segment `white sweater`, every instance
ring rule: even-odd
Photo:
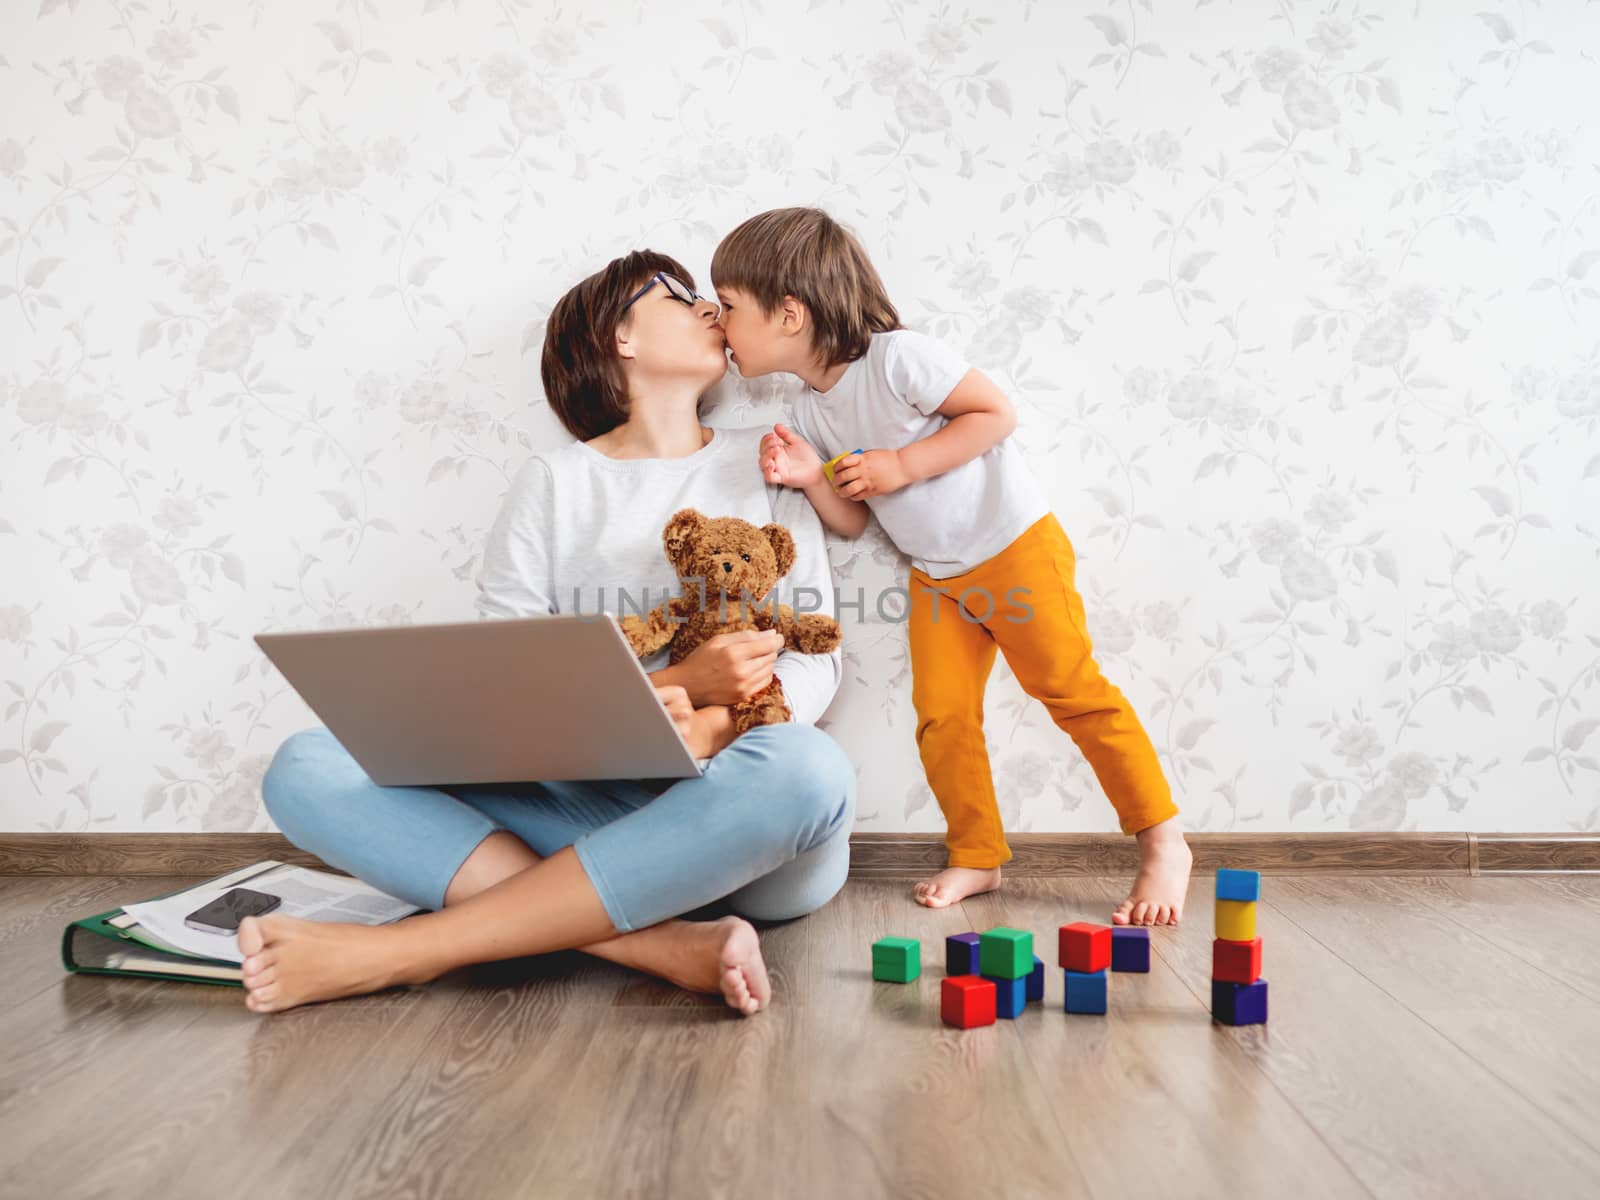
[[[689,506],[710,517],[736,516],[758,526],[775,521],[790,529],[796,548],[795,564],[778,583],[778,602],[794,606],[796,588],[812,589],[800,598],[803,608],[836,616],[835,597],[822,526],[802,492],[764,483],[758,462],[758,446],[766,428],[715,430],[712,441],[688,457],[669,459],[611,459],[579,441],[533,456],[515,476],[487,541],[477,583],[479,616],[502,619],[551,613],[636,611],[658,605],[682,590],[662,545],[662,529],[674,512]],[[807,656],[784,649],[775,666],[796,721],[814,724],[832,701],[842,675],[842,652]],[[643,664],[648,672],[666,665],[665,650]],[[619,589],[628,595],[619,606]]]

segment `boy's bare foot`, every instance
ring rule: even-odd
[[[247,1007],[254,1012],[277,1012],[300,1005],[367,993],[398,984],[427,982],[427,976],[407,968],[395,926],[370,926],[305,921],[285,916],[271,915],[241,921],[237,942],[245,958],[243,968]],[[770,1001],[771,989],[755,929],[739,917],[728,917],[712,923],[676,922],[652,950],[651,970],[688,989],[722,995],[727,1005],[743,1015],[753,1015]]]
[[[1000,889],[1002,879],[1000,867],[984,869],[960,867],[948,867],[930,879],[917,883],[913,890],[914,898],[922,905],[933,908],[948,907],[970,896]]]
[[[1141,856],[1141,866],[1128,896],[1112,914],[1112,923],[1118,925],[1176,925],[1180,921],[1192,865],[1192,854],[1183,836],[1179,817],[1173,817],[1136,834]]]

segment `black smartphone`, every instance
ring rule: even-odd
[[[244,917],[265,915],[281,905],[281,897],[238,886],[224,893],[206,905],[186,916],[185,922],[189,927],[206,932],[236,933],[239,923]]]

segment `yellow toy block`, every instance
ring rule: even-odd
[[[1257,903],[1252,901],[1239,901],[1217,900],[1215,904],[1215,937],[1229,941],[1248,942],[1256,938],[1256,915]]]
[[[853,451],[847,451],[833,457],[823,464],[822,468],[826,477],[831,484],[833,482],[834,470],[835,465],[843,458],[853,454],[861,454],[865,452],[859,448]]]

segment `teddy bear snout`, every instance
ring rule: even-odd
[[[731,573],[734,569],[731,561],[725,561],[721,564],[725,573]]]

